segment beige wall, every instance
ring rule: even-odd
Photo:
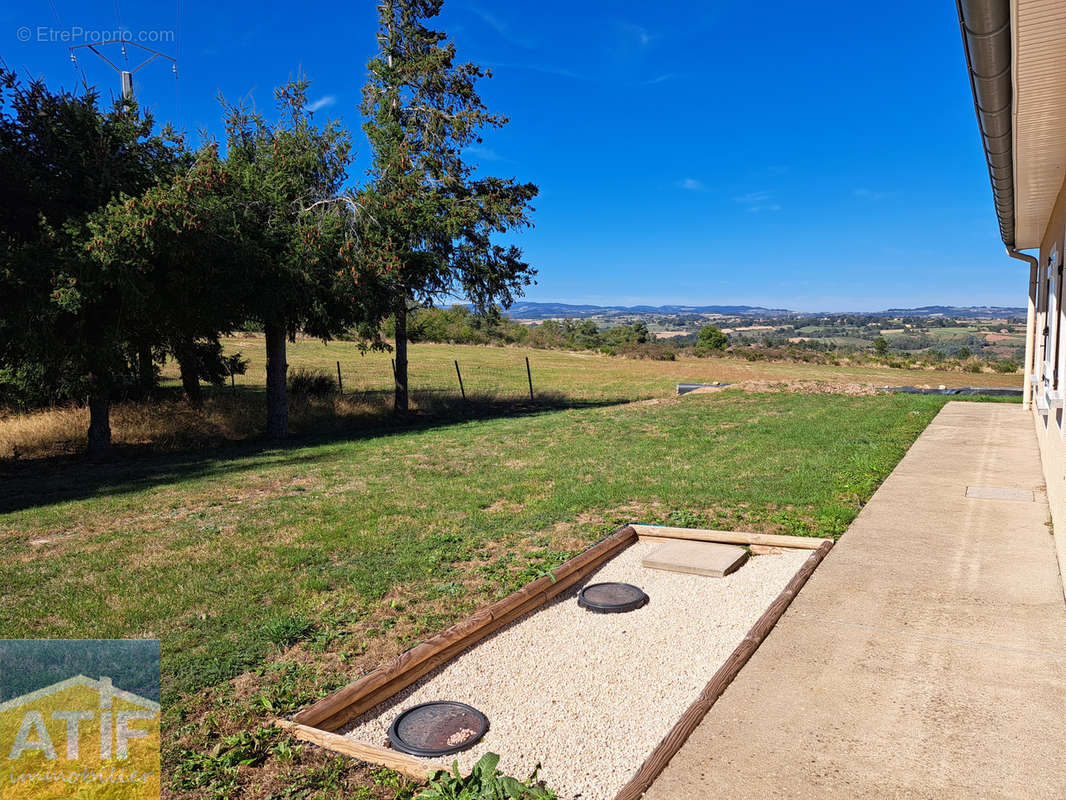
[[[1041,379],[1035,387],[1033,407],[1034,423],[1040,447],[1049,501],[1054,525],[1060,568],[1066,576],[1066,440],[1063,435],[1065,424],[1063,402],[1052,399],[1049,404],[1047,394],[1050,389],[1061,393],[1066,389],[1066,316],[1063,312],[1063,302],[1066,298],[1060,278],[1055,281],[1057,298],[1048,298],[1049,272],[1055,273],[1066,256],[1066,183],[1060,191],[1041,244],[1038,277],[1038,295],[1039,299],[1035,329],[1035,374]],[[1055,341],[1050,342],[1051,353],[1044,353],[1043,329],[1050,323],[1046,313],[1053,300],[1057,306],[1060,331],[1058,346],[1059,352],[1054,352]],[[1058,386],[1054,382],[1054,373],[1044,376],[1044,365],[1048,355],[1052,364],[1059,364]],[[1048,263],[1054,253],[1058,262]]]

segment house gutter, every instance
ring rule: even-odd
[[[1035,346],[1036,292],[1038,277],[1038,262],[1035,257],[1020,252],[1015,246],[1016,230],[1013,131],[1013,106],[1011,6],[1010,0],[956,0],[957,9],[974,105],[985,154],[1001,238],[1010,257],[1027,262],[1030,268],[1026,326],[1026,344],[1023,395],[1023,406],[1028,409],[1032,400]]]
[[[1015,196],[1013,150],[1013,104],[1010,0],[956,0],[965,54],[975,109],[989,173],[1002,241],[1010,251],[1015,245]]]

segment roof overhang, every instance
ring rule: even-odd
[[[1020,249],[1038,248],[1041,243],[1066,174],[1066,4],[1059,0],[1016,0],[1012,5],[1012,48],[1015,199],[1015,248]]]
[[[1066,174],[1066,4],[1060,0],[956,0],[977,116],[986,156],[1001,236],[1008,248],[1021,250],[1039,247]]]

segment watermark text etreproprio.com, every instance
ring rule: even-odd
[[[41,26],[19,26],[16,31],[16,39],[21,42],[60,43],[72,45],[83,44],[105,44],[111,42],[134,42],[143,44],[162,43],[173,43],[176,38],[174,30],[166,29],[149,30],[109,29],[98,29],[73,26],[67,27]]]

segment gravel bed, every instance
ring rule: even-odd
[[[352,722],[343,732],[361,741],[387,746],[387,729],[398,713],[419,703],[445,699],[468,703],[488,715],[490,730],[475,747],[440,761],[457,761],[465,773],[488,750],[501,755],[500,770],[523,780],[541,762],[540,777],[565,800],[610,800],[632,776],[811,553],[791,549],[779,554],[755,556],[736,572],[721,579],[642,568],[641,559],[661,544],[638,541],[600,568],[585,582],[622,581],[638,585],[652,598],[642,609],[622,614],[599,614],[579,608],[575,598],[580,586],[518,620]]]

